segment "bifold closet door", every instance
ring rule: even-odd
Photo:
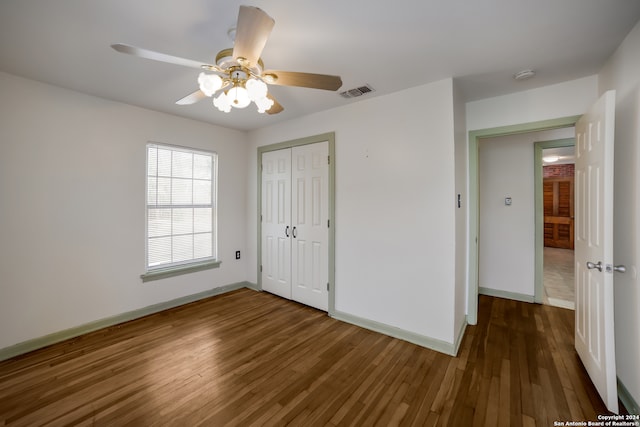
[[[328,142],[321,142],[292,148],[292,249],[292,259],[291,263],[292,299],[301,303],[328,311],[328,232],[329,228],[328,193]]]
[[[262,153],[262,250],[262,288],[267,291],[286,298],[291,299],[291,164],[291,149]]]
[[[328,310],[328,258],[329,254],[328,165],[328,141],[262,153],[262,289],[322,310]]]

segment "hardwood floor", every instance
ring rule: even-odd
[[[555,421],[587,421],[607,412],[585,372],[573,348],[573,310],[480,296],[479,325],[469,327],[456,358],[331,319],[324,313],[268,294],[242,289],[95,332],[0,363],[0,426],[70,425],[145,426],[301,425],[305,426],[390,425],[422,426],[437,425],[470,426],[550,426]]]

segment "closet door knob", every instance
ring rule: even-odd
[[[289,237],[289,226],[286,226],[285,232],[285,236],[288,237]]]
[[[602,272],[603,268],[602,262],[600,260],[597,264],[590,261],[589,260],[586,264],[587,268],[590,269],[596,269],[601,272]]]
[[[297,234],[296,232],[297,230],[295,226],[294,226],[292,230],[292,236],[295,238],[297,238]]]

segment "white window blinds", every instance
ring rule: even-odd
[[[217,157],[215,153],[196,151],[184,148],[154,144],[147,144],[147,221],[147,270],[162,268],[216,259],[215,232],[216,204],[216,169]]]

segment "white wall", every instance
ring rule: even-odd
[[[454,137],[452,79],[448,79],[385,96],[373,98],[254,131],[249,134],[252,149],[249,154],[250,188],[247,202],[250,206],[248,249],[252,250],[250,263],[256,264],[256,194],[257,147],[322,133],[335,131],[336,145],[336,273],[335,294],[336,310],[365,319],[372,320],[430,338],[454,343],[455,236]],[[249,279],[256,283],[258,275],[254,273]]]
[[[535,132],[482,139],[479,145],[479,192],[480,218],[479,241],[479,287],[526,296],[533,298],[535,290],[534,274],[535,270],[535,219],[534,142],[547,141],[574,137],[574,128],[566,128],[550,131]],[[505,205],[505,197],[512,197],[512,206]]]
[[[0,349],[24,341],[151,305],[225,285],[246,280],[248,263],[234,260],[235,249],[246,253],[246,134],[239,132],[125,105],[0,73],[0,227]],[[219,254],[222,264],[220,268],[142,284],[139,276],[144,272],[145,246],[145,146],[148,140],[216,151],[219,156]]]
[[[603,93],[610,89],[616,89],[616,101],[614,201],[614,263],[626,265],[629,271],[625,274],[615,274],[614,279],[615,304],[616,356],[618,376],[637,404],[640,404],[640,370],[637,365],[640,360],[640,282],[637,271],[640,266],[640,76],[640,22],[634,28],[607,63],[599,75],[599,92]]]
[[[475,101],[467,103],[466,117],[468,131],[478,130],[510,125],[521,124],[582,114],[597,98],[597,75],[587,77],[566,82],[492,98]]]
[[[456,208],[455,221],[456,238],[455,251],[456,266],[455,281],[455,319],[454,330],[457,335],[466,322],[467,304],[467,251],[466,247],[468,238],[467,234],[468,208],[466,201],[468,192],[467,186],[468,176],[468,150],[466,126],[465,107],[461,91],[459,91],[454,79],[454,92],[453,96],[454,104],[455,174],[455,188],[454,203]],[[460,206],[458,207],[457,198],[460,194]]]

